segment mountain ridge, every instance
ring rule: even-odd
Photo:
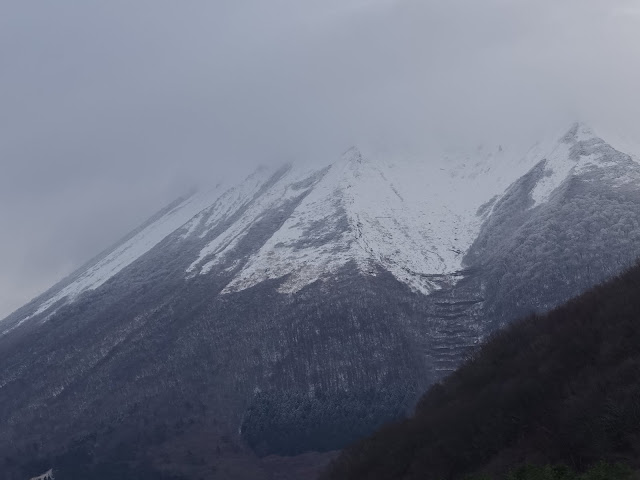
[[[640,178],[640,166],[590,133],[568,145],[565,132],[551,147],[541,146],[517,160],[505,149],[482,149],[471,155],[451,155],[426,162],[411,158],[366,156],[353,149],[340,160],[319,170],[294,165],[262,169],[232,188],[222,187],[190,197],[112,251],[70,287],[39,303],[10,316],[1,324],[2,332],[22,321],[15,329],[0,336],[0,357],[6,368],[0,372],[0,419],[9,427],[0,433],[0,444],[14,460],[16,473],[34,455],[62,463],[75,444],[91,462],[123,463],[121,443],[130,450],[127,462],[149,463],[158,471],[182,472],[194,479],[215,467],[220,470],[213,478],[261,478],[243,474],[241,458],[259,464],[259,457],[338,449],[411,410],[421,392],[456,368],[485,337],[522,314],[547,310],[623,270],[640,255],[640,189],[633,181],[620,183],[622,173]],[[548,175],[549,159],[555,148],[558,161],[571,165],[549,195],[536,204],[533,192]],[[185,458],[198,438],[206,438],[212,450],[203,449],[197,462]]]
[[[453,242],[439,252],[437,248],[430,251],[435,254],[429,255],[429,251],[422,251],[421,247],[403,245],[404,250],[409,250],[412,252],[406,256],[416,257],[421,256],[430,260],[431,265],[423,265],[419,268],[414,268],[407,259],[402,259],[399,266],[394,268],[388,261],[386,267],[394,269],[399,278],[407,269],[419,274],[412,277],[413,288],[423,289],[427,293],[434,287],[429,285],[424,286],[420,285],[419,275],[440,274],[448,272],[452,273],[461,268],[460,260],[462,255],[470,245],[471,238],[461,241],[462,245],[456,243],[453,239],[462,234],[461,229],[471,232],[469,236],[478,231],[481,219],[475,218],[475,213],[482,203],[489,201],[488,193],[484,193],[484,198],[476,200],[470,208],[458,208],[458,212],[447,210],[448,205],[438,206],[441,212],[437,212],[432,209],[429,215],[437,221],[443,223],[442,217],[461,215],[460,210],[469,210],[464,212],[465,218],[459,220],[461,227],[453,225],[445,225],[445,229],[440,232],[436,229],[425,229],[424,221],[416,221],[416,218],[404,218],[405,223],[409,223],[411,228],[422,231],[419,239],[428,241],[429,237],[433,237],[435,242]],[[283,167],[274,169],[264,168],[259,169],[238,186],[225,189],[219,187],[211,193],[203,192],[179,199],[168,206],[170,214],[172,210],[179,209],[188,212],[172,223],[170,228],[163,230],[164,234],[152,239],[148,248],[143,247],[140,254],[132,258],[120,262],[124,266],[130,263],[175,231],[189,223],[189,229],[197,229],[200,216],[208,209],[213,208],[215,203],[225,196],[230,197],[234,195],[241,195],[237,198],[247,197],[252,188],[257,188],[259,183],[264,186],[264,182],[268,181],[266,177],[294,170],[294,166],[290,164]],[[379,176],[383,180],[382,185],[374,185],[377,189],[374,196],[380,194],[380,187],[388,189],[391,193],[385,196],[385,201],[389,202],[395,200],[402,204],[390,210],[392,215],[380,215],[386,218],[400,215],[402,218],[401,209],[408,207],[393,182],[388,180],[385,174],[398,169],[395,165],[384,164],[380,165],[364,158],[358,149],[354,147],[345,153],[342,160],[320,170],[307,168],[293,173],[293,177],[299,177],[298,181],[303,182],[316,175],[333,174],[335,183],[332,188],[352,189],[352,184],[343,185],[334,177],[351,175],[355,181],[362,176],[362,168],[363,162],[367,166],[366,171],[371,172],[377,171]],[[437,167],[424,167],[415,175],[423,178],[441,173],[444,165],[448,168],[445,174],[435,178],[434,182],[448,182],[447,188],[457,181],[469,176],[470,183],[476,183],[475,188],[479,186],[477,180],[484,175],[492,168],[492,164],[484,160],[478,162],[473,166],[471,174],[463,175],[469,163],[459,159],[446,158],[442,164],[436,161]],[[369,217],[364,226],[368,228],[369,234],[378,236],[376,245],[380,251],[373,250],[369,252],[369,256],[385,264],[385,259],[394,253],[390,244],[402,239],[402,235],[395,231],[392,225],[375,225],[376,220],[372,214],[366,212],[366,207],[362,205],[355,205],[355,212],[351,214],[349,220],[352,229],[358,229],[359,223],[358,216],[365,212]],[[119,248],[126,251],[132,245],[126,246],[127,242],[140,233],[144,233],[145,227],[153,227],[158,220],[166,220],[162,214],[163,210],[153,217],[139,228],[134,231],[113,247],[102,254],[108,256]],[[96,281],[88,280],[85,285],[79,285],[78,291],[64,291],[41,304],[37,312],[41,313],[50,305],[66,296],[74,296],[88,289],[93,289],[100,285],[100,280]],[[71,279],[75,276],[82,276],[82,270],[93,266],[92,261],[97,263],[102,259],[98,258],[88,262],[85,266],[78,269],[68,277],[56,285],[60,286],[67,282],[72,283]],[[352,204],[371,194],[361,188],[357,195],[348,196],[342,200]],[[446,196],[449,205],[456,203],[456,199],[442,191],[437,191],[438,195]],[[186,272],[190,275],[195,270],[201,258],[197,258]],[[248,278],[238,280],[236,286],[230,286],[230,289],[237,288],[242,284],[251,284]],[[506,185],[500,185],[497,191],[493,191],[490,196],[503,195],[500,186],[506,189]],[[264,256],[274,253],[275,249],[271,246],[265,246],[269,251],[257,255]],[[360,242],[360,248],[366,250],[366,235]],[[588,127],[577,123],[571,130],[582,128],[586,131]],[[111,274],[117,274],[123,267],[116,265]],[[200,253],[199,257],[210,255],[205,248]],[[258,276],[253,272],[257,282],[268,277]],[[520,160],[520,163],[531,164],[531,159]],[[213,223],[217,217],[213,215],[207,222]],[[49,295],[52,289],[37,297],[38,298]],[[296,254],[289,249],[284,256]],[[386,219],[378,218],[377,223],[385,223]],[[249,272],[243,272],[244,277],[253,275]],[[187,230],[184,235],[190,235],[194,231]],[[413,163],[410,168],[420,167],[420,165]],[[228,208],[234,208],[233,198]],[[385,243],[384,238],[390,236],[391,240]],[[501,153],[499,149],[494,155],[500,155]],[[372,202],[376,199],[368,198],[367,201]],[[416,239],[412,239],[411,243],[416,244]],[[382,171],[381,166],[386,168],[386,172]],[[358,255],[352,252],[351,258]],[[309,280],[318,278],[312,275]],[[513,163],[518,163],[517,159],[513,159]],[[422,199],[420,207],[425,204]],[[205,265],[204,274],[208,271]],[[385,208],[378,205],[379,210]],[[250,190],[243,191],[243,187]],[[407,177],[406,172],[401,172]],[[406,177],[400,180],[406,181]],[[517,178],[511,178],[512,182]],[[112,275],[106,275],[108,279]],[[255,259],[254,262],[261,263]],[[456,165],[456,161],[461,164]],[[419,216],[414,213],[414,217]],[[415,187],[409,187],[410,190]],[[435,265],[439,263],[440,267]]]

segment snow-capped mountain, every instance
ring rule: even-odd
[[[261,168],[239,185],[226,189],[222,185],[177,201],[116,247],[86,266],[36,301],[37,308],[2,333],[40,314],[54,312],[62,305],[72,302],[82,293],[96,289],[173,234],[186,243],[201,241],[202,247],[185,270],[185,278],[209,274],[215,267],[233,259],[227,270],[235,273],[223,292],[240,291],[270,279],[287,278],[278,290],[282,293],[294,293],[310,283],[328,277],[348,263],[355,262],[362,274],[375,274],[376,267],[381,267],[415,290],[427,294],[438,286],[428,279],[432,276],[453,275],[462,268],[462,259],[480,230],[482,218],[476,214],[479,207],[523,173],[531,162],[529,158],[520,161],[503,153],[502,149],[490,152],[479,151],[476,158],[448,154],[436,159],[386,158],[367,159],[355,147],[344,154],[341,160],[323,169],[315,170],[288,165],[278,168]],[[237,248],[257,221],[272,212],[281,212],[282,222],[269,239],[247,258],[237,256]]]
[[[260,169],[239,185],[221,186],[177,200],[121,242],[0,323],[0,422],[9,426],[0,431],[0,448],[14,451],[16,465],[35,454],[30,449],[37,442],[39,455],[66,457],[71,443],[107,461],[116,454],[115,442],[131,446],[133,459],[153,458],[154,465],[186,471],[195,478],[216,467],[220,478],[261,478],[259,463],[250,475],[231,460],[272,453],[287,454],[338,448],[405,412],[426,387],[451,370],[486,335],[519,315],[552,307],[628,267],[640,254],[640,166],[634,158],[613,148],[581,123],[559,138],[537,145],[523,157],[503,148],[480,148],[471,154],[447,153],[428,159],[361,153],[354,148],[333,164],[316,169],[293,165]],[[203,457],[191,463],[183,458],[187,450]]]

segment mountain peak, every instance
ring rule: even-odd
[[[583,122],[575,122],[571,127],[567,133],[562,137],[562,142],[565,143],[574,144],[583,141],[592,139],[597,137],[592,128],[587,123]]]
[[[346,162],[351,162],[362,163],[363,159],[363,156],[360,150],[356,146],[352,146],[342,154],[342,160]]]

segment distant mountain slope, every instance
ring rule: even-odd
[[[179,200],[106,253],[0,323],[0,425],[0,451],[6,452],[15,473],[34,458],[53,461],[78,450],[93,462],[140,465],[193,478],[267,478],[256,457],[338,449],[411,410],[423,390],[456,368],[483,338],[523,313],[547,310],[628,267],[640,254],[640,187],[640,165],[579,124],[549,144],[540,144],[522,159],[499,147],[426,159],[364,156],[354,148],[333,164],[316,170],[293,165],[260,169],[237,186],[217,188]],[[197,447],[203,437],[211,447]]]
[[[515,465],[527,463],[564,463],[580,470],[601,460],[613,462],[623,461],[640,469],[640,265],[604,286],[598,287],[544,316],[530,317],[499,332],[456,372],[441,383],[432,387],[419,403],[414,416],[396,425],[386,427],[371,437],[347,449],[322,478],[334,480],[359,479],[391,479],[460,478],[473,472],[504,472]]]

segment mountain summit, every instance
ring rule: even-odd
[[[338,449],[408,411],[428,386],[455,368],[479,341],[520,314],[547,310],[632,265],[640,253],[640,165],[628,154],[619,152],[580,123],[549,145],[539,145],[521,159],[502,148],[476,150],[473,154],[449,154],[427,160],[364,154],[352,148],[339,161],[318,170],[291,165],[260,169],[239,185],[197,193],[174,202],[122,241],[0,323],[0,423],[0,450],[7,453],[6,471],[21,472],[32,462],[47,459],[61,465],[118,465],[180,474],[190,478],[268,478],[257,457]]]

